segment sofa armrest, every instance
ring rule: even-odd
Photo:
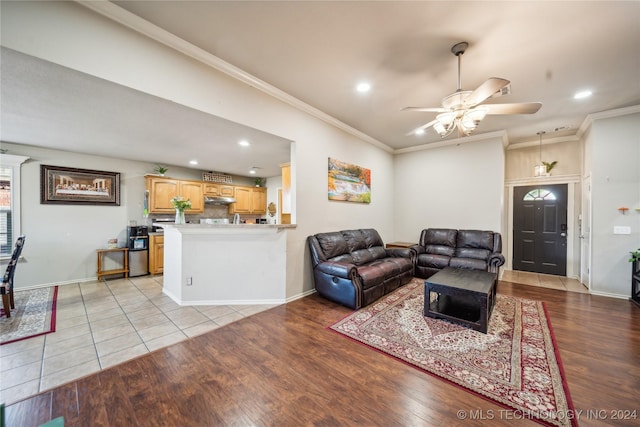
[[[490,272],[497,273],[499,269],[500,266],[504,265],[505,261],[505,260],[504,256],[500,253],[492,253],[489,258],[488,261],[488,271]]]
[[[418,244],[414,245],[413,245],[408,249],[410,249],[417,255],[426,253],[426,251],[425,247]]]
[[[412,254],[412,250],[409,248],[387,248],[386,251],[388,257],[411,258]]]
[[[328,275],[339,277],[346,279],[350,279],[356,275],[356,267],[354,264],[339,262],[326,261],[318,264],[316,267],[317,270]]]

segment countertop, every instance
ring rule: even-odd
[[[292,229],[296,228],[296,224],[193,224],[155,223],[152,225],[164,228],[174,228],[188,230],[208,230],[223,229],[227,230],[232,229],[246,229],[250,230],[263,229]],[[161,232],[151,232],[150,235],[157,234],[164,234]]]

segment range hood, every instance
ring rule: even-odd
[[[204,200],[205,204],[220,205],[228,205],[236,202],[236,199],[232,197],[218,196],[205,196]]]

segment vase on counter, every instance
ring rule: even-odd
[[[175,224],[184,224],[186,223],[185,219],[185,215],[183,210],[180,210],[176,209],[175,218]]]

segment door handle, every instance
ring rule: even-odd
[[[559,235],[562,237],[566,237],[566,232],[565,234],[564,232]]]

